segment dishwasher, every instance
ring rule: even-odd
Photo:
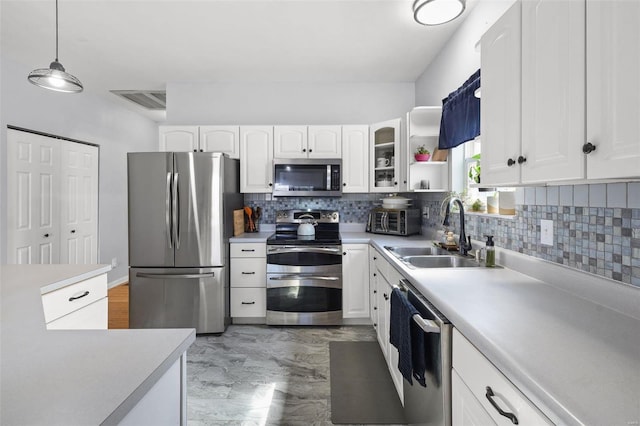
[[[404,402],[405,416],[409,425],[451,426],[451,355],[452,327],[449,321],[418,291],[406,280],[401,280],[398,286],[402,293],[421,315],[414,315],[413,320],[420,326],[425,333],[425,375],[426,387],[421,386],[415,379],[411,385],[407,380],[403,379]]]

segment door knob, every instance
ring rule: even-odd
[[[507,165],[510,167],[516,164],[516,161],[510,158],[509,158],[507,162]]]
[[[526,157],[523,157],[522,155],[520,156],[519,156],[517,160],[518,164],[522,164],[526,162]]]
[[[585,144],[584,144],[582,148],[582,150],[584,154],[588,154],[596,150],[596,146],[593,144],[589,142]]]

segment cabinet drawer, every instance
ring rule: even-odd
[[[266,257],[266,243],[231,243],[230,246],[230,257],[253,257],[251,258],[260,257]]]
[[[106,330],[108,327],[108,298],[105,297],[71,313],[61,317],[47,324],[47,329],[50,330],[89,329],[101,329]]]
[[[46,324],[52,321],[88,305],[100,299],[107,297],[107,275],[103,274],[92,278],[72,284],[49,293],[42,295],[42,300],[45,320]]]
[[[266,317],[266,288],[231,288],[231,298],[230,309],[232,317]]]
[[[230,287],[266,287],[266,258],[231,258]]]
[[[466,339],[454,328],[453,339],[453,367],[464,383],[497,425],[513,425],[512,421],[499,413],[489,400],[487,387],[490,387],[494,395],[491,398],[502,411],[514,414],[521,425],[531,425],[552,424],[510,381]]]

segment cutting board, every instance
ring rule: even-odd
[[[245,229],[244,224],[244,211],[241,209],[237,210],[233,210],[233,214],[234,236],[237,236],[243,234]]]

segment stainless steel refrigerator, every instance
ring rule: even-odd
[[[173,152],[128,153],[128,173],[130,320],[130,328],[195,328],[197,333],[222,333],[229,322],[229,249],[228,240],[233,231],[233,210],[242,208],[243,198],[239,191],[239,162],[219,153]]]

